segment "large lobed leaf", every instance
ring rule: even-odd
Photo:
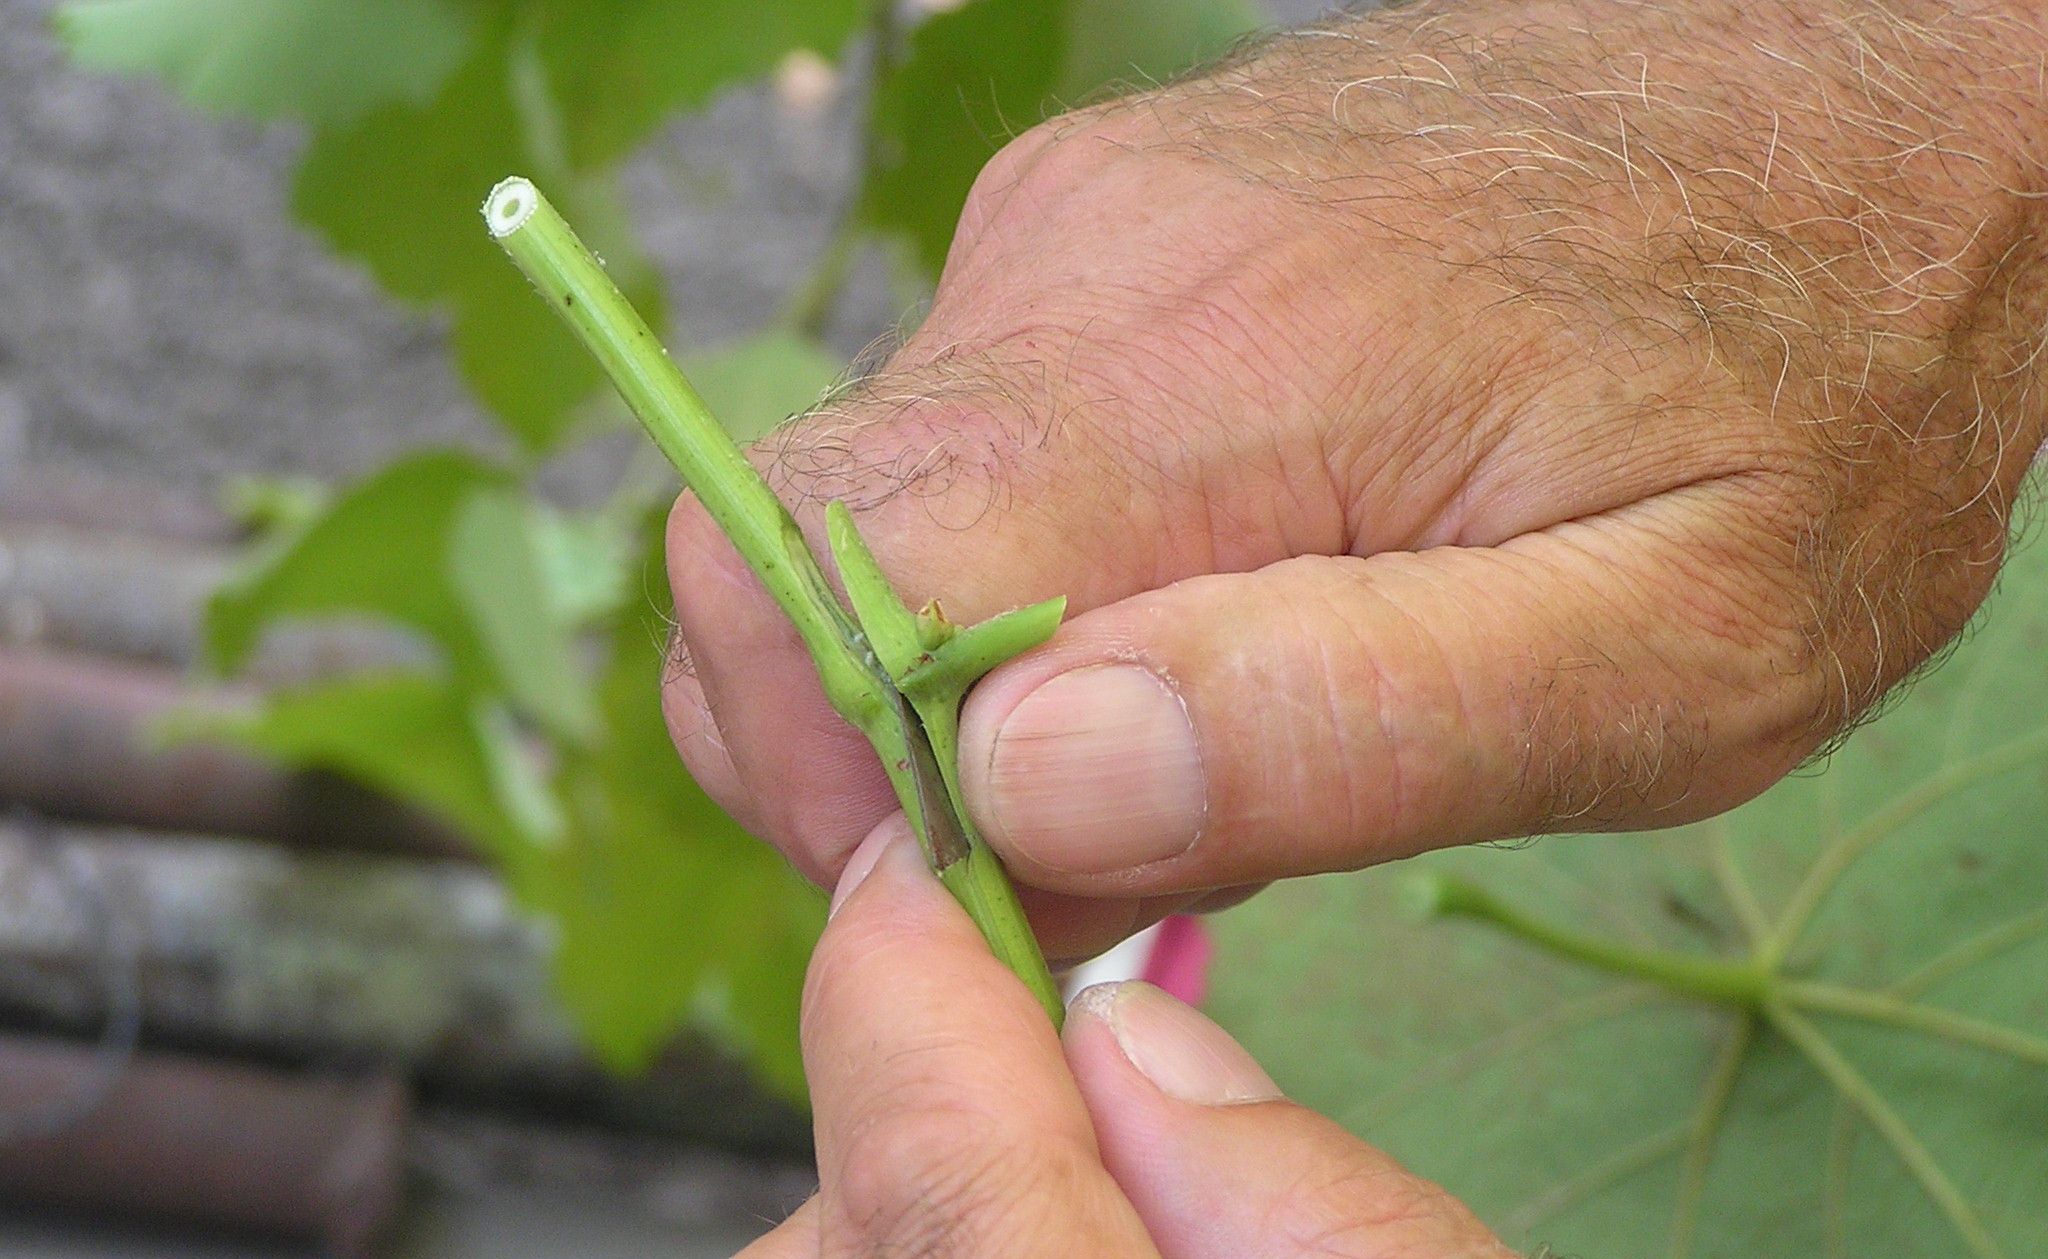
[[[760,77],[774,69],[788,52],[802,48],[832,58],[866,19],[866,0],[553,0],[534,4],[538,17],[538,45],[561,115],[568,158],[578,168],[599,167],[625,156],[674,112],[702,107],[720,88]]]
[[[1801,1047],[1764,1025],[1746,1040],[1733,1010],[1680,1000],[1536,950],[1488,926],[1465,921],[1414,922],[1397,904],[1417,865],[1476,879],[1530,914],[1642,946],[1742,956],[1751,948],[1744,914],[1773,925],[1817,863],[1861,851],[1799,937],[1791,967],[1804,977],[1912,997],[1938,1009],[2048,1037],[2048,546],[2016,556],[1979,629],[1951,661],[1831,759],[1720,820],[1651,835],[1553,838],[1521,850],[1472,850],[1279,888],[1222,920],[1222,963],[1212,1007],[1303,1101],[1327,1111],[1466,1199],[1512,1242],[1581,1257],[2048,1256],[2048,1069],[1932,1034],[1809,1014],[1821,1042]],[[1899,1138],[1873,1126],[1869,1101],[1893,1115],[1923,1164],[1909,1171]]]
[[[481,399],[524,447],[543,452],[574,431],[581,404],[601,382],[599,370],[478,227],[476,208],[484,191],[511,170],[552,172],[551,192],[608,261],[622,288],[658,327],[661,311],[652,276],[613,202],[608,176],[562,170],[547,153],[549,101],[536,75],[518,78],[521,30],[510,11],[480,18],[468,55],[427,102],[390,104],[349,125],[320,129],[304,155],[293,189],[293,211],[341,253],[363,263],[386,290],[399,297],[445,307],[458,365]]]

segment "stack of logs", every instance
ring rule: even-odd
[[[216,512],[128,487],[46,480],[0,490],[0,1199],[81,1210],[175,1218],[315,1242],[336,1255],[360,1255],[389,1223],[424,1149],[486,1116],[496,1132],[571,1122],[637,1139],[682,1138],[774,1162],[803,1152],[807,1138],[800,1116],[753,1091],[739,1068],[702,1043],[677,1043],[649,1076],[626,1082],[607,1075],[584,1054],[547,993],[545,931],[516,913],[456,836],[430,818],[332,777],[285,771],[223,747],[156,745],[152,728],[180,707],[246,703],[248,694],[194,682],[199,610],[234,558],[234,528]],[[304,630],[271,645],[257,679],[271,684],[403,657],[407,644],[372,630]],[[788,1178],[754,1178],[786,1195]]]

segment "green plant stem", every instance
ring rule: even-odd
[[[797,629],[817,665],[834,708],[863,731],[881,723],[881,670],[855,646],[858,636],[820,572],[795,521],[716,420],[655,337],[562,217],[528,180],[514,178],[499,184],[487,205],[487,222],[502,246],[595,357],[648,432]]]
[[[1778,991],[1783,1000],[1805,1010],[1838,1015],[1965,1044],[2048,1068],[2048,1042],[2017,1030],[1883,994],[1818,982],[1785,981]]]
[[[1773,1027],[1796,1047],[1851,1105],[1857,1108],[1888,1143],[1892,1150],[1930,1199],[1979,1259],[2004,1259],[2004,1252],[1960,1191],[1905,1121],[1835,1046],[1813,1024],[1782,1002],[1767,1003],[1765,1013]]]
[[[1430,912],[1482,920],[1555,953],[1610,972],[1645,980],[1676,994],[1719,1003],[1757,1009],[1770,996],[1773,985],[1771,973],[1749,962],[1735,962],[1675,952],[1643,950],[1541,921],[1509,905],[1472,882],[1436,875],[1420,886]]]
[[[1787,909],[1759,952],[1772,967],[1781,963],[1835,884],[1865,852],[1929,809],[1975,783],[2007,773],[2048,754],[2048,729],[2014,740],[1940,771],[1845,833],[1824,851],[1788,900]]]
[[[1699,1101],[1684,1154],[1668,1259],[1686,1259],[1691,1254],[1715,1144],[1719,1137],[1745,1056],[1754,1038],[1758,1020],[1754,1013],[1744,1010],[1716,1058]]]
[[[862,196],[879,159],[873,103],[893,75],[898,64],[901,35],[898,0],[870,0],[868,31],[869,39],[868,88],[870,103],[859,138],[854,199],[847,203],[808,277],[788,299],[779,321],[785,326],[812,339],[820,336],[858,256],[860,244],[868,237],[862,217]]]
[[[846,283],[866,234],[857,217],[850,213],[837,224],[822,250],[812,270],[789,298],[778,321],[795,332],[814,339],[822,334],[835,302]]]
[[[598,361],[641,423],[796,628],[836,711],[864,733],[874,747],[928,858],[999,956],[1029,988],[1057,1026],[1064,1014],[1061,999],[1000,862],[986,845],[978,845],[950,789],[931,795],[919,791],[918,761],[936,752],[861,631],[837,600],[795,520],[720,425],[588,249],[530,181],[512,176],[491,191],[483,215],[494,237]],[[934,841],[936,837],[961,837],[964,847]]]

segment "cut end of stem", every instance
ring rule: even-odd
[[[528,221],[539,205],[540,198],[533,184],[526,177],[510,176],[499,182],[490,192],[482,208],[482,213],[492,237],[500,240],[520,228]]]

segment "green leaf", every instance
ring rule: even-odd
[[[458,366],[482,400],[528,450],[544,453],[572,431],[600,377],[595,367],[476,228],[475,205],[508,170],[536,170],[609,263],[635,305],[659,327],[658,293],[603,167],[645,137],[679,98],[644,81],[646,68],[666,64],[670,49],[624,42],[658,33],[657,14],[684,21],[699,7],[646,4],[581,5],[559,0],[178,0],[100,0],[66,6],[58,20],[82,64],[157,75],[195,102],[269,117],[288,114],[309,119],[316,129],[294,182],[293,211],[344,255],[359,259],[394,296],[447,309]],[[572,168],[568,151],[578,135],[602,129],[605,153]],[[559,93],[591,90],[599,75],[626,75],[593,98]],[[576,84],[550,81],[550,68],[581,67]],[[638,102],[630,117],[604,111]]]
[[[606,623],[622,610],[629,595],[628,580],[632,566],[629,550],[635,540],[609,510],[582,514],[566,513],[539,501],[529,501],[527,507],[538,562],[552,602],[566,623],[579,628]]]
[[[572,817],[569,841],[551,853],[535,885],[535,902],[558,922],[557,990],[602,1060],[620,1072],[644,1069],[693,1011],[703,1017],[786,1095],[802,1095],[794,1032],[804,963],[823,923],[823,899],[799,879],[773,850],[746,834],[692,782],[675,755],[660,709],[658,682],[664,662],[661,619],[650,611],[621,617],[599,693],[605,737],[589,749],[567,755],[558,786]],[[635,589],[658,589],[662,581],[659,512],[648,521],[646,558]]]
[[[217,496],[221,509],[243,532],[261,537],[290,537],[303,530],[323,511],[331,499],[330,487],[311,478],[296,476],[241,475],[230,479]]]
[[[735,862],[725,875],[734,893],[732,913],[705,926],[720,931],[727,946],[718,957],[700,1019],[748,1062],[762,1082],[786,1099],[801,1102],[808,1096],[799,1043],[799,1013],[803,976],[825,918],[825,895],[773,856],[771,848],[756,842],[749,857]]]
[[[463,375],[513,435],[531,451],[546,451],[573,431],[583,402],[600,382],[599,370],[477,226],[476,206],[489,188],[509,170],[537,169],[544,159],[531,114],[514,98],[512,29],[508,19],[480,24],[473,52],[429,103],[386,106],[349,127],[324,129],[314,137],[295,180],[293,210],[342,253],[361,260],[390,293],[413,301],[444,304],[453,314],[452,338]],[[589,235],[634,303],[658,329],[661,313],[651,277],[601,179],[552,180],[551,190]]]
[[[79,64],[89,69],[158,75],[197,106],[265,118],[292,116],[318,123],[347,122],[374,107],[395,101],[424,102],[465,54],[471,23],[469,9],[445,0],[79,0],[59,7],[52,21]]]
[[[2048,1252],[2048,1069],[1940,1030],[1913,1030],[1810,1008],[1778,1029],[1763,1021],[1746,1037],[1744,1016],[1562,960],[1480,922],[1416,923],[1396,906],[1412,864],[1279,887],[1223,920],[1214,1010],[1302,1101],[1327,1111],[1467,1200],[1512,1243],[1586,1256],[1931,1255],[2024,1257]],[[1423,867],[1482,882],[1525,914],[1641,947],[1745,958],[1753,922],[1782,923],[1816,868],[1841,867],[1789,958],[1797,978],[1885,993],[2041,1040],[2048,1029],[2048,653],[2048,547],[2017,555],[1978,633],[1895,709],[1851,740],[1824,771],[1797,776],[1725,818],[1654,835],[1554,838],[1521,851],[1469,850],[1420,858]]]
[[[1062,99],[1079,104],[1111,87],[1145,87],[1168,79],[1214,57],[1263,23],[1261,16],[1247,0],[1090,0],[1070,6],[1068,51],[1060,86]]]
[[[458,511],[471,493],[510,484],[505,474],[466,455],[431,453],[400,461],[345,493],[275,555],[265,557],[218,589],[209,607],[206,628],[209,663],[220,672],[231,673],[246,661],[266,628],[281,617],[367,613],[420,629],[437,638],[455,636],[461,621],[444,581],[438,580],[442,542],[451,532]]]
[[[677,759],[660,710],[661,620],[648,608],[612,623],[611,655],[594,693],[594,727],[588,738],[540,749],[509,720],[492,696],[419,674],[372,675],[273,695],[255,716],[188,716],[174,733],[228,739],[292,766],[328,768],[445,817],[497,862],[513,892],[557,929],[554,981],[565,1009],[601,1061],[622,1073],[644,1069],[693,1015],[747,1057],[768,1085],[796,1100],[802,1096],[796,1017],[804,964],[823,922],[823,900],[767,846],[747,835],[694,784]],[[411,460],[345,496],[282,556],[257,575],[215,622],[215,631],[249,642],[253,627],[290,613],[372,603],[374,590],[387,597],[380,611],[402,610],[411,624],[436,626],[474,614],[464,601],[499,602],[502,591],[530,583],[519,553],[492,551],[492,543],[522,534],[523,504],[505,491],[501,473],[454,455]],[[632,535],[643,558],[620,585],[656,590],[663,580],[657,510]],[[345,552],[350,538],[368,539],[385,562],[344,570],[323,584],[318,570]],[[452,560],[460,577],[438,590],[412,579]],[[517,599],[483,613],[486,618],[516,615]]]
[[[788,418],[814,408],[828,395],[845,370],[845,362],[808,337],[782,330],[773,330],[721,346],[693,351],[683,357],[682,368],[712,412],[737,441],[744,443],[757,439]]]
[[[1027,0],[973,0],[964,7],[929,18],[914,31],[905,61],[888,80],[877,86],[871,105],[871,167],[861,194],[863,217],[875,229],[906,234],[925,273],[935,278],[943,263],[974,176],[1003,142],[1044,118],[1065,62],[1064,0],[1050,4]]]
[[[974,0],[960,8],[934,16],[914,30],[905,60],[875,94],[871,127],[875,149],[860,205],[870,227],[907,236],[923,269],[934,278],[942,265],[970,186],[984,164],[1006,140],[1071,104],[1083,103],[1114,82],[1168,78],[1211,56],[1257,23],[1244,0]]]
[[[220,672],[232,672],[247,660],[266,629],[284,619],[354,614],[379,618],[419,631],[444,651],[453,680],[466,695],[504,699],[563,735],[587,736],[595,718],[571,652],[566,624],[541,576],[528,514],[507,474],[462,454],[432,453],[400,461],[346,493],[294,539],[218,590],[209,605],[206,629],[209,660]]]
[[[536,514],[526,497],[509,489],[483,488],[468,494],[452,520],[444,571],[467,623],[513,703],[560,735],[580,739],[590,738],[597,718],[574,661],[569,622],[544,579],[538,552]]]
[[[541,838],[527,827],[500,791],[500,769],[492,764],[473,703],[443,681],[416,674],[396,673],[358,677],[284,692],[270,697],[256,715],[189,716],[177,721],[173,736],[230,740],[285,764],[331,769],[364,784],[430,810],[480,844],[516,886],[540,850]]]
[[[539,6],[541,54],[555,98],[561,102],[569,161],[579,169],[608,164],[627,154],[672,113],[705,105],[722,89],[768,74],[789,52],[803,48],[833,58],[864,20],[865,0],[698,0],[684,5],[668,0],[550,0]]]

